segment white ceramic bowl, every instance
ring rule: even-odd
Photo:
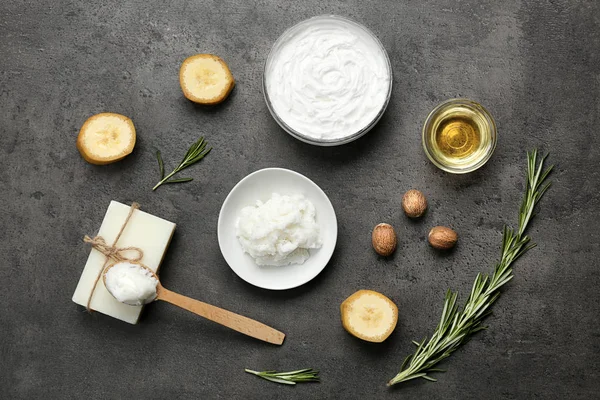
[[[247,282],[258,287],[274,290],[281,290],[293,288],[306,283],[314,278],[325,268],[333,253],[337,239],[337,222],[335,212],[332,205],[327,196],[316,184],[306,177],[294,171],[280,168],[267,168],[252,173],[240,181],[231,191],[223,203],[219,216],[218,225],[218,242],[224,258],[233,271],[241,278]],[[302,264],[294,264],[286,266],[258,266],[248,254],[244,253],[235,232],[235,224],[241,209],[247,206],[255,204],[256,200],[267,201],[274,192],[281,194],[302,194],[313,203],[316,209],[316,220],[320,227],[323,245],[320,249],[310,249],[310,258]]]

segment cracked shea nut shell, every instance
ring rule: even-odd
[[[411,189],[405,193],[402,199],[402,207],[406,215],[411,218],[417,218],[422,216],[425,212],[427,208],[427,201],[423,193],[417,190]]]
[[[455,246],[458,239],[457,233],[453,230],[447,227],[441,226],[436,226],[429,231],[428,239],[431,246],[437,249],[442,250],[448,250]]]
[[[374,229],[372,233],[372,244],[374,249],[379,255],[384,256],[389,256],[395,251],[397,244],[397,238],[394,229],[391,225],[384,223],[379,223]]]

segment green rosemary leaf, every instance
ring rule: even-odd
[[[426,375],[425,373],[417,373],[419,374],[414,374],[406,376],[403,381],[406,381],[419,378]],[[392,381],[391,380],[389,383],[388,381],[388,387],[396,383],[392,383]]]
[[[290,385],[294,385],[297,383],[295,382],[283,379],[270,376],[266,375],[257,375],[264,379],[277,383],[285,384]]]
[[[496,264],[492,276],[478,274],[473,284],[470,295],[460,310],[456,302],[457,293],[450,290],[446,292],[440,321],[431,337],[421,342],[412,341],[418,347],[413,354],[406,357],[398,374],[388,382],[388,386],[418,378],[434,381],[427,373],[442,371],[432,367],[449,356],[463,344],[467,342],[474,333],[486,329],[481,323],[491,312],[490,308],[500,295],[499,289],[513,278],[512,263],[535,246],[524,233],[533,215],[537,204],[550,186],[550,182],[545,182],[552,170],[553,166],[545,168],[544,163],[548,155],[542,156],[538,163],[537,149],[527,154],[528,167],[525,193],[519,209],[518,228],[514,230],[504,226],[500,261]]]
[[[311,371],[311,369],[309,368],[307,369],[303,369],[295,371],[286,372],[276,373],[272,374],[280,377],[282,376],[293,375],[299,375],[309,371]]]
[[[156,156],[158,161],[160,176],[161,181],[164,177],[164,166],[160,151],[158,150],[156,152]]]
[[[248,373],[256,375],[260,375],[261,372],[255,371],[256,370],[245,369],[244,371]],[[262,373],[271,373],[276,371],[265,371]]]
[[[193,180],[193,178],[180,178],[178,179],[172,179],[164,182],[165,184],[172,183],[177,183],[188,182]]]
[[[401,370],[407,365],[409,361],[412,356],[413,355],[408,355],[404,360],[402,366],[401,365]],[[414,340],[413,343],[415,343]]]

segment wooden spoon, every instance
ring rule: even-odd
[[[198,315],[244,334],[266,342],[278,345],[282,344],[285,338],[285,334],[262,323],[226,310],[182,295],[171,291],[162,286],[158,277],[151,269],[141,263],[129,261],[126,263],[135,264],[149,271],[158,282],[156,289],[157,293],[157,297],[147,302],[161,300],[173,304]],[[106,275],[110,269],[120,263],[115,263],[107,267],[103,275],[103,281],[108,291],[116,298],[110,291],[106,285]]]

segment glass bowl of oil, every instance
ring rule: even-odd
[[[482,105],[467,99],[450,99],[435,107],[426,120],[423,128],[422,137],[424,150],[430,160],[439,168],[450,173],[461,174],[471,172],[481,167],[489,160],[496,146],[497,135],[495,122],[489,112]]]

